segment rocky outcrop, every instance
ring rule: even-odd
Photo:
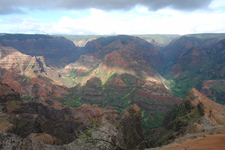
[[[188,94],[186,98],[188,101],[189,99],[191,103],[190,104],[194,107],[198,107],[201,112],[202,116],[203,115],[197,122],[198,123],[201,125],[206,127],[207,126],[224,125],[225,125],[225,106],[224,106],[213,101],[205,97],[201,94],[196,89],[192,89]]]
[[[56,144],[63,144],[68,143],[74,141],[77,137],[77,130],[83,130],[89,126],[92,119],[98,120],[106,113],[112,117],[116,117],[120,114],[114,110],[109,110],[101,108],[96,105],[82,105],[76,109],[67,107],[63,107],[63,103],[60,107],[59,103],[57,106],[51,105],[43,105],[42,103],[30,102],[23,102],[20,98],[18,94],[13,91],[10,87],[5,84],[1,84],[0,87],[0,105],[1,109],[0,116],[1,117],[0,122],[1,130],[14,133],[24,138],[26,137],[45,140],[49,144],[53,143]],[[48,104],[52,104],[49,101]]]
[[[168,112],[164,119],[162,126],[156,133],[155,135],[158,136],[151,139],[152,146],[157,146],[167,144],[173,142],[176,138],[175,142],[178,141],[182,142],[193,137],[197,138],[198,137],[204,137],[208,135],[215,134],[224,134],[225,128],[225,106],[217,103],[207,98],[195,89],[191,89],[187,94],[182,104],[178,108],[177,106]],[[158,135],[164,135],[163,138]]]
[[[83,145],[84,147],[88,147],[87,143],[85,142],[89,141],[93,141],[88,145],[96,148],[92,148],[94,149],[110,149],[126,150],[143,149],[144,146],[143,139],[144,141],[141,117],[141,112],[140,108],[136,105],[135,104],[125,109],[121,115],[115,119],[107,115],[107,114],[102,117],[100,121],[95,123],[95,127],[88,131],[87,130],[87,134],[81,139],[77,141],[79,145]]]
[[[63,37],[56,37],[44,35],[39,35],[19,34],[6,34],[0,37],[0,44],[3,46],[7,47],[11,47],[15,49],[24,54],[32,56],[43,56],[51,66],[58,67],[62,67],[67,64],[71,62],[76,60],[79,56],[77,49],[73,42]]]
[[[19,94],[14,92],[7,84],[0,84],[0,140],[0,148],[3,149],[58,149],[70,150],[75,148],[84,150],[85,149],[101,150],[102,148],[111,149],[121,149],[132,150],[137,147],[143,147],[142,143],[143,139],[143,133],[141,115],[141,110],[137,105],[133,105],[124,110],[121,115],[115,110],[102,108],[96,105],[85,104],[75,109],[69,107],[65,107],[58,102],[45,101],[41,103],[31,102],[25,102],[20,99]]]
[[[67,81],[67,79],[62,77],[60,73],[52,67],[47,64],[45,60],[42,56],[31,56],[23,54],[15,50],[12,52],[4,57],[5,58],[0,59],[0,67],[1,81],[11,86],[16,92],[20,93],[20,97],[26,96],[35,99],[46,99],[51,97],[52,96],[57,97],[61,97],[69,92],[63,87],[63,83]],[[2,52],[7,53],[5,52],[9,52],[7,48],[3,47],[2,48]]]
[[[72,40],[74,44],[78,47],[85,47],[88,42],[96,39],[96,37],[91,37],[89,38],[77,40]]]

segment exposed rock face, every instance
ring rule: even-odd
[[[163,144],[167,144],[171,142],[176,138],[183,136],[184,140],[186,140],[192,137],[190,136],[184,136],[188,133],[196,137],[201,136],[199,137],[205,136],[209,134],[223,134],[225,130],[225,106],[224,106],[213,101],[207,98],[195,89],[191,89],[188,93],[184,99],[183,103],[178,107],[175,107],[175,108],[168,112],[164,119],[162,127],[159,131],[158,133],[165,134],[164,138],[158,139],[159,140],[153,138],[151,144],[153,145],[157,143],[162,145]],[[179,140],[178,138],[177,141]]]
[[[112,52],[116,50],[120,50],[125,49],[131,51],[136,54],[139,55],[141,55],[144,59],[144,60],[148,62],[155,68],[160,66],[162,62],[161,58],[163,58],[161,56],[151,43],[148,42],[140,38],[131,36],[121,35],[119,36],[113,36],[104,38],[100,38],[98,39],[87,43],[86,47],[86,51],[90,53],[100,52],[98,53],[100,54],[98,55],[103,56]]]
[[[175,96],[180,97],[184,97],[188,90],[194,87],[196,88],[210,98],[224,105],[224,100],[223,96],[225,91],[223,87],[218,84],[217,83],[224,78],[225,72],[223,65],[225,65],[224,58],[225,40],[220,40],[220,38],[204,38],[204,36],[200,38],[196,38],[195,36],[184,36],[171,43],[162,50],[162,53],[167,57],[168,61],[168,65],[165,65],[165,70],[164,75],[168,79],[174,80],[175,85],[172,90],[175,92]],[[206,89],[204,88],[209,84],[214,87]],[[210,80],[218,80],[218,82],[211,82],[210,84]]]
[[[191,105],[195,106],[193,107],[198,107],[203,115],[198,121],[199,124],[203,126],[223,125],[225,125],[225,106],[224,106],[213,101],[205,97],[201,94],[195,89],[191,89],[193,90],[189,91],[188,95],[186,98],[191,101]]]
[[[72,40],[74,44],[78,47],[85,47],[88,42],[96,39],[95,37],[90,37],[92,38],[78,40]]]
[[[119,122],[120,126],[118,126],[119,130],[123,133],[123,139],[126,145],[127,146],[123,149],[129,149],[131,150],[136,148],[140,148],[144,145],[141,145],[144,139],[143,131],[142,126],[142,119],[141,109],[135,104],[129,107],[124,110],[122,116],[121,114],[120,120]]]
[[[0,62],[0,71],[2,78],[2,82],[9,85],[23,97],[28,97],[31,99],[50,99],[53,97],[62,97],[69,93],[67,89],[75,86],[79,84],[81,85],[85,85],[87,81],[94,77],[100,78],[100,79],[103,84],[107,83],[109,78],[116,73],[118,74],[117,80],[121,82],[120,75],[126,72],[139,78],[141,78],[142,82],[148,81],[156,83],[160,85],[159,88],[170,94],[170,91],[165,86],[166,80],[154,69],[147,63],[151,63],[154,68],[161,64],[161,56],[153,45],[142,39],[136,37],[126,36],[116,36],[104,38],[100,38],[96,40],[89,41],[81,53],[70,41],[63,38],[40,35],[5,35],[0,38],[1,57]],[[114,88],[119,87],[115,81],[115,84],[112,82]],[[62,71],[57,70],[60,67],[66,66]],[[79,56],[82,53],[88,53],[89,54]],[[78,61],[75,60],[80,56]]]
[[[48,142],[52,142],[57,141],[58,144],[63,143],[67,143],[71,142],[77,138],[75,130],[82,130],[86,128],[90,123],[90,119],[99,119],[106,113],[113,117],[120,115],[117,111],[113,110],[109,110],[95,106],[89,105],[85,105],[81,106],[76,109],[65,107],[50,106],[46,106],[40,103],[32,102],[24,102],[20,99],[19,95],[9,88],[11,87],[4,84],[0,84],[1,110],[1,130],[6,131],[10,131],[23,137],[35,137],[41,140],[43,136],[45,139],[49,138]],[[39,133],[36,135],[29,135],[33,133]],[[47,133],[53,136],[55,136],[51,138]],[[6,124],[9,127],[5,128]],[[45,133],[47,134],[38,134],[40,133]]]
[[[86,48],[91,54],[81,56],[79,60],[66,66],[62,71],[64,75],[69,75],[68,78],[72,78],[81,86],[77,86],[75,90],[76,96],[81,98],[81,101],[85,103],[99,104],[111,108],[118,108],[120,109],[125,108],[131,104],[136,104],[141,107],[145,111],[150,111],[154,112],[151,116],[146,113],[146,118],[150,118],[148,124],[151,128],[159,126],[159,122],[155,124],[153,122],[154,118],[160,114],[161,119],[166,110],[172,107],[173,104],[181,102],[182,99],[174,98],[170,89],[166,86],[168,82],[148,63],[152,63],[156,68],[156,64],[160,64],[160,57],[158,53],[151,44],[139,38],[127,36],[117,36],[113,37],[101,38],[87,43]]]
[[[47,64],[42,56],[31,56],[23,54],[13,49],[13,52],[12,52],[4,57],[5,58],[0,59],[0,70],[2,81],[2,82],[7,84],[11,86],[16,92],[20,93],[21,96],[28,96],[32,98],[36,98],[45,99],[49,98],[52,96],[59,97],[63,97],[61,96],[68,93],[68,91],[64,88],[59,86],[63,84],[59,82],[62,81],[66,81],[61,76],[59,72],[52,67]],[[9,53],[9,48],[3,47],[2,48],[2,53]]]
[[[63,38],[40,35],[5,35],[0,37],[0,47],[1,52],[0,67],[1,81],[11,86],[23,99],[39,101],[40,100],[60,98],[63,101],[79,101],[79,104],[88,102],[92,104],[97,104],[108,107],[113,109],[117,108],[121,109],[133,104],[137,104],[147,111],[161,111],[162,113],[169,108],[175,103],[179,103],[179,99],[174,98],[170,90],[166,85],[168,83],[155,69],[162,65],[162,56],[152,44],[140,38],[129,36],[115,36],[97,39],[88,42],[83,48],[77,49],[72,42]],[[69,94],[72,99],[63,98]],[[151,118],[156,117],[156,113]],[[39,43],[43,45],[38,47]],[[158,126],[157,123],[154,127]],[[155,106],[159,108],[157,110]]]
[[[225,37],[223,36],[219,38],[215,35],[211,37],[203,36],[205,35],[199,36],[191,35],[189,36],[183,36],[175,40],[165,47],[163,49],[161,52],[163,53],[165,57],[164,72],[160,73],[165,77],[174,81],[176,86],[172,87],[176,97],[184,97],[186,93],[189,89],[194,87],[198,89],[201,93],[205,94],[210,98],[222,104],[225,104],[223,96],[225,91],[223,87],[217,84],[220,80],[224,79],[225,72],[224,67],[225,63],[224,61]],[[205,87],[210,84],[213,88],[206,89]],[[213,83],[209,80],[219,80]]]
[[[194,48],[192,49],[191,49],[182,53],[179,57],[176,58],[176,62],[174,66],[171,69],[171,74],[175,75],[172,77],[175,78],[183,78],[180,76],[183,72],[188,71],[195,73],[200,72],[206,71],[204,70],[209,67],[210,67],[209,64],[210,61],[212,61],[209,55],[208,55],[206,50]]]
[[[51,66],[60,67],[64,66],[64,65],[76,60],[79,56],[76,55],[78,55],[76,46],[73,43],[73,42],[62,37],[56,37],[44,35],[35,35],[15,34],[7,34],[0,37],[0,42],[2,46],[8,47],[12,47],[17,50],[24,54],[32,56],[43,56]]]
[[[224,102],[225,96],[225,90],[224,92],[225,86],[224,87],[225,83],[225,80],[221,79],[217,79],[219,80],[206,80],[203,82],[202,83],[199,88],[199,91],[204,95],[219,103],[224,104],[225,104],[225,100]]]
[[[84,104],[80,106],[75,109],[77,112],[76,116],[81,119],[85,126],[86,124],[86,126],[90,125],[91,122],[89,121],[93,119],[97,121],[101,120],[101,117],[105,114],[109,114],[109,116],[111,116],[115,118],[119,116],[119,112],[115,110],[109,109],[105,109],[98,106],[96,105]]]
[[[59,102],[55,102],[47,101],[42,103],[30,102],[25,102],[20,99],[18,93],[16,93],[8,86],[4,84],[0,84],[0,131],[0,148],[3,149],[56,149],[71,150],[75,148],[84,150],[87,149],[100,150],[104,147],[108,149],[112,149],[117,148],[121,149],[132,150],[137,146],[142,146],[141,143],[143,139],[143,133],[141,117],[141,110],[137,105],[133,105],[124,110],[121,116],[118,111],[101,108],[96,105],[85,104],[75,109],[67,107],[60,106]],[[81,138],[83,132],[86,133],[86,137]],[[63,144],[63,146],[55,146]],[[93,141],[90,143],[90,139]],[[78,144],[82,142],[82,145]]]
[[[121,115],[115,119],[107,115],[104,115],[99,123],[95,125],[99,126],[94,128],[89,131],[90,136],[86,136],[85,140],[82,140],[78,141],[79,145],[83,145],[85,147],[87,143],[84,142],[88,141],[88,140],[93,142],[95,148],[93,149],[108,149],[129,150],[133,150],[137,148],[141,148],[142,149],[144,145],[143,146],[142,140],[143,142],[143,133],[141,117],[141,112],[140,108],[136,105],[135,104],[125,109]]]
[[[0,87],[0,93],[1,103],[5,103],[9,101],[21,101],[20,98],[19,94],[15,92],[12,88],[5,84],[2,84],[1,82]]]

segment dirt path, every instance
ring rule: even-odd
[[[214,135],[208,135],[204,137],[194,139],[190,140],[187,140],[182,143],[179,144],[175,143],[159,148],[153,148],[148,150],[225,150],[225,134],[216,134]]]

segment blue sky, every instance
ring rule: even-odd
[[[37,1],[27,0],[0,0],[0,33],[14,33],[37,34],[60,34],[83,35],[98,35],[121,34],[180,34],[203,33],[225,33],[225,0],[138,0],[140,1],[134,0],[84,0],[41,0]]]

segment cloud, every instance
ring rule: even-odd
[[[41,25],[38,20],[34,19],[30,17],[28,18],[12,17],[13,18],[8,18],[0,19],[0,32],[4,33],[8,32],[9,33],[40,33],[41,29]]]
[[[225,13],[204,13],[206,14],[198,13],[184,13],[176,11],[169,9],[160,10],[156,12],[149,13],[145,16],[132,14],[122,15],[95,9],[90,10],[92,15],[81,18],[74,19],[69,17],[64,16],[57,22],[44,24],[40,25],[39,30],[40,33],[51,34],[62,34],[85,35],[92,35],[94,34],[99,35],[122,34],[180,34],[201,33],[210,32],[214,33],[225,32]],[[142,8],[138,11],[144,11]]]
[[[221,7],[221,3],[225,7],[225,2],[222,3],[218,0],[211,3],[209,7],[211,11],[204,11],[200,10],[187,12],[188,11],[181,11],[173,9],[169,7],[155,11],[149,11],[147,7],[139,5],[134,7],[133,9],[125,12],[123,11],[107,11],[99,9],[91,9],[83,11],[76,10],[74,11],[53,11],[54,15],[48,10],[49,14],[44,11],[37,13],[33,16],[25,15],[10,15],[0,18],[0,32],[17,33],[54,34],[66,34],[83,35],[126,34],[183,34],[211,32],[214,33],[225,32],[225,14]],[[54,20],[50,20],[54,17]]]
[[[83,0],[39,0],[35,1],[27,0],[0,0],[0,13],[1,15],[8,14],[20,13],[24,13],[28,10],[63,10],[61,9],[68,10],[87,9],[94,8],[104,10],[128,10],[133,8],[136,6],[143,6],[147,7],[150,11],[155,11],[160,9],[169,7],[178,10],[189,11],[201,9],[207,9],[213,0],[137,0]]]

